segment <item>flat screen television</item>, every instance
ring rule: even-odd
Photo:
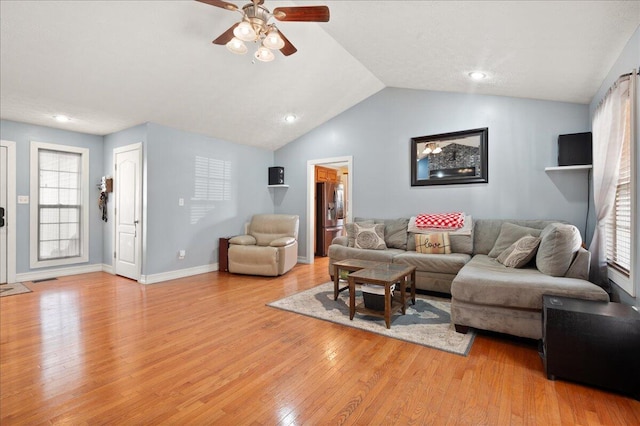
[[[592,165],[592,132],[585,132],[583,133],[579,133],[559,135],[558,138],[558,165],[561,166],[584,165]]]

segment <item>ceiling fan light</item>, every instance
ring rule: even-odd
[[[268,62],[272,61],[275,57],[272,51],[267,48],[263,46],[261,46],[255,53],[255,58],[263,62]]]
[[[274,50],[279,50],[283,48],[285,43],[279,34],[278,30],[275,28],[271,28],[263,41],[263,45],[268,48]]]
[[[238,54],[246,54],[247,50],[248,50],[245,44],[240,40],[239,39],[234,37],[226,44],[227,49],[233,53]]]
[[[252,25],[248,21],[243,21],[232,31],[235,37],[243,41],[255,41],[257,38],[257,34]]]

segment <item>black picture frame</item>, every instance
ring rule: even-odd
[[[488,128],[474,129],[440,134],[416,137],[411,138],[411,166],[411,186],[449,185],[454,184],[488,183]]]

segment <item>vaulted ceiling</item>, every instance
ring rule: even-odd
[[[277,149],[386,87],[487,94],[582,103],[589,103],[629,38],[640,25],[640,1],[264,1],[270,11],[279,6],[328,5],[332,14],[329,23],[282,22],[277,25],[299,51],[288,58],[278,53],[272,63],[253,62],[251,54],[239,56],[210,42],[239,19],[239,14],[191,0],[172,1],[0,1],[0,118],[101,135],[112,133],[147,121],[242,144]],[[482,70],[489,77],[477,83],[468,78],[469,71]],[[56,114],[69,115],[72,121],[62,125],[51,119]],[[283,118],[288,112],[297,115],[295,123],[286,123]],[[227,0],[241,7],[246,1]]]

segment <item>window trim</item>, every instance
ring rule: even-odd
[[[30,268],[37,268],[84,263],[89,262],[89,212],[90,208],[89,201],[89,149],[79,147],[33,141],[31,141],[30,154]],[[38,230],[39,224],[38,220],[39,192],[38,184],[39,180],[39,158],[38,154],[40,149],[72,153],[81,155],[82,172],[81,181],[81,231],[80,246],[81,244],[80,256],[49,260],[38,260]]]

